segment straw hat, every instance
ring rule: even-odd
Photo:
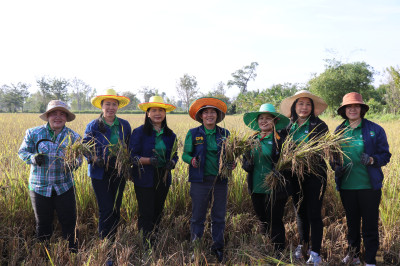
[[[108,89],[101,95],[99,95],[92,98],[91,101],[92,105],[100,109],[101,109],[101,102],[106,99],[114,99],[118,101],[119,102],[118,109],[120,109],[124,107],[129,104],[130,100],[128,97],[122,96],[118,96],[115,90],[113,89]]]
[[[312,99],[314,106],[314,115],[317,116],[321,114],[328,106],[326,102],[321,98],[313,94],[307,90],[303,90],[296,92],[293,96],[286,98],[282,101],[280,105],[280,109],[281,113],[290,118],[291,116],[291,108],[296,99],[304,97]]]
[[[261,105],[258,112],[249,112],[244,114],[243,119],[244,123],[250,128],[256,131],[260,130],[258,123],[258,116],[261,114],[270,114],[277,118],[277,122],[275,126],[276,130],[279,130],[285,128],[290,122],[290,120],[286,117],[281,114],[277,113],[274,106],[272,104],[266,103]]]
[[[212,108],[217,109],[218,116],[217,119],[216,123],[217,123],[221,122],[224,118],[227,111],[227,107],[226,103],[219,99],[214,97],[203,97],[196,100],[190,105],[189,112],[190,117],[195,120],[201,123],[203,122],[201,118],[200,119],[200,115],[199,111],[206,108]]]
[[[170,104],[166,104],[161,96],[152,96],[149,100],[149,102],[139,104],[138,107],[142,110],[146,112],[150,107],[156,107],[165,109],[166,112],[170,112],[176,109],[176,107]]]
[[[42,120],[47,121],[48,121],[48,114],[53,111],[58,110],[60,110],[66,113],[67,115],[67,122],[73,121],[74,120],[76,116],[70,111],[68,105],[63,102],[59,100],[52,100],[48,103],[47,107],[46,112],[45,112],[39,116]]]
[[[364,106],[366,109],[367,112],[369,110],[369,106],[363,101],[362,95],[356,92],[350,92],[343,96],[343,98],[341,106],[338,108],[337,113],[343,117],[343,116],[345,112],[345,107],[348,105],[354,104],[358,104]]]

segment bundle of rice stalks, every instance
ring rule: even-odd
[[[106,167],[108,168],[110,161],[111,158],[115,158],[115,169],[117,170],[117,174],[123,177],[127,180],[131,180],[131,170],[133,167],[133,163],[128,145],[123,140],[122,142],[119,138],[118,144],[113,146],[111,150],[109,148],[110,153],[108,158],[110,159],[106,162]]]
[[[251,138],[249,133],[245,133],[236,131],[232,131],[229,137],[224,140],[222,145],[219,163],[219,174],[224,178],[229,178],[232,174],[232,170],[227,168],[227,164],[236,164],[237,158],[244,154],[248,153],[257,146],[261,145],[258,141]]]
[[[173,160],[174,156],[177,155],[178,149],[183,146],[182,142],[176,138],[175,139],[171,152],[169,160],[167,160],[167,163],[172,160]],[[164,174],[163,180],[165,184],[166,180],[167,182],[168,172],[170,171],[166,170]]]
[[[78,159],[83,158],[83,156],[90,157],[95,157],[96,155],[94,145],[94,139],[93,139],[88,142],[83,143],[83,139],[79,139],[73,143],[72,144],[71,135],[69,135],[62,141],[68,141],[68,144],[65,149],[63,158],[65,167],[68,167],[75,168]]]

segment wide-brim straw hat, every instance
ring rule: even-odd
[[[218,114],[216,122],[217,123],[221,122],[225,117],[225,115],[227,111],[227,106],[225,102],[217,98],[213,97],[203,97],[196,100],[190,105],[189,112],[190,117],[195,120],[201,123],[203,122],[201,118],[200,119],[200,115],[199,111],[206,108],[213,108],[217,110],[217,114]]]
[[[292,116],[291,112],[291,108],[296,99],[305,97],[308,98],[312,99],[314,106],[314,115],[317,116],[321,114],[328,106],[328,104],[321,98],[313,94],[307,90],[303,90],[296,92],[293,96],[286,98],[281,102],[280,107],[280,112],[287,117],[291,117]]]
[[[345,107],[348,105],[354,104],[358,104],[364,106],[366,109],[367,112],[369,110],[369,106],[363,101],[362,95],[356,92],[350,92],[343,96],[342,103],[340,107],[338,108],[337,113],[342,116],[345,111]]]
[[[52,100],[48,103],[47,107],[46,112],[45,112],[39,116],[42,120],[47,121],[48,121],[48,114],[53,111],[60,110],[66,113],[67,115],[67,122],[73,121],[74,120],[76,116],[70,111],[68,105],[65,103],[59,100]]]
[[[277,112],[276,113],[275,107],[271,104],[267,103],[260,105],[259,111],[255,112],[249,112],[244,114],[243,119],[244,123],[250,128],[256,131],[260,131],[260,128],[258,122],[258,116],[261,114],[270,114],[276,117],[277,121],[275,125],[275,129],[278,130],[282,129],[286,127],[287,127],[290,122],[289,118],[288,118],[281,114]]]
[[[128,97],[122,96],[118,96],[115,90],[113,89],[108,89],[101,95],[99,95],[92,98],[91,101],[92,105],[96,107],[97,108],[101,109],[101,102],[106,99],[113,99],[118,101],[119,102],[118,109],[120,109],[124,107],[129,104],[130,100]]]
[[[149,102],[143,103],[138,104],[138,107],[142,110],[146,112],[148,109],[149,108],[154,107],[161,108],[165,109],[166,112],[170,112],[176,109],[176,107],[170,104],[166,104],[161,96],[152,96],[149,100]]]

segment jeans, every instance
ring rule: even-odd
[[[100,238],[102,239],[106,237],[114,238],[116,232],[120,217],[120,208],[122,203],[123,193],[125,187],[126,181],[122,176],[118,176],[115,170],[110,170],[113,168],[109,168],[104,174],[103,179],[96,179],[92,178],[92,184],[96,197],[98,205],[99,211],[99,223],[98,227]]]
[[[362,190],[341,190],[340,193],[341,200],[345,210],[347,221],[348,230],[347,239],[348,239],[349,251],[355,252],[355,256],[359,256],[361,241],[361,237],[360,233],[361,227],[361,219],[362,221],[362,233],[365,250],[364,260],[368,264],[376,264],[376,254],[379,247],[379,233],[378,229],[379,211],[379,206],[381,198],[381,190],[364,189]]]
[[[198,239],[202,237],[204,230],[204,224],[207,213],[208,205],[211,204],[211,225],[213,244],[212,249],[223,249],[224,245],[225,213],[226,215],[227,196],[228,186],[226,182],[218,179],[214,176],[205,176],[202,182],[191,182],[190,190],[190,194],[192,201],[191,235],[192,240]]]
[[[253,193],[251,196],[252,201],[255,212],[262,224],[262,233],[268,234],[271,239],[275,249],[279,251],[283,251],[285,247],[285,228],[282,220],[284,215],[284,209],[287,201],[287,197],[275,199],[273,194]]]
[[[300,184],[296,176],[292,179],[292,187],[293,191],[292,198],[296,214],[297,225],[301,243],[305,245],[309,244],[310,227],[311,229],[311,244],[312,242],[311,250],[319,254],[320,252],[323,234],[323,224],[321,214],[322,204],[324,195],[326,188],[326,177],[320,177],[312,175],[305,175],[303,180]]]
[[[45,197],[33,191],[30,191],[30,197],[35,216],[36,224],[36,235],[39,241],[44,241],[49,239],[53,233],[53,229],[52,222],[53,224],[54,211],[56,211],[58,219],[61,225],[63,238],[69,241],[69,249],[76,250],[77,246],[77,242],[75,237],[76,215],[76,204],[74,191],[73,187],[66,192],[58,196],[54,190],[53,191],[51,197]]]

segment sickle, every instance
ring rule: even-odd
[[[39,140],[36,144],[36,152],[39,153],[39,149],[37,148],[39,148],[39,144],[44,141],[48,141],[54,143],[52,140],[48,139],[43,139]]]

